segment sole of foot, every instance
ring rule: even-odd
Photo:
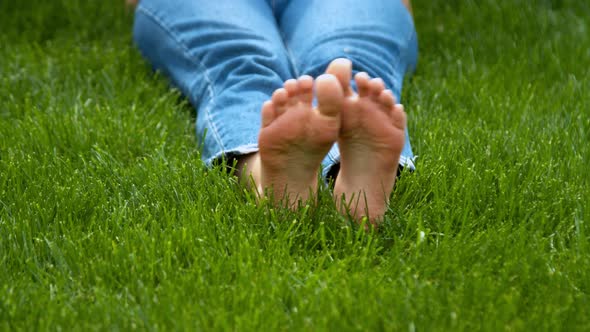
[[[265,102],[262,108],[262,125],[259,135],[259,143],[258,162],[260,169],[257,187],[260,195],[270,196],[276,204],[283,204],[295,209],[299,202],[306,201],[314,196],[317,191],[319,170],[321,162],[338,137],[340,130],[340,113],[343,108],[344,96],[340,83],[334,75],[325,74],[314,80],[309,76],[303,76],[296,80],[292,79],[285,82],[284,87],[275,91],[270,101]],[[318,103],[317,108],[312,106],[314,85]]]
[[[335,182],[334,195],[337,206],[343,214],[349,215],[359,222],[366,218],[374,225],[379,224],[388,207],[389,199],[395,183],[398,165],[405,138],[406,115],[401,104],[397,104],[393,93],[385,87],[384,82],[379,78],[371,79],[367,73],[358,73],[355,77],[358,93],[354,93],[350,87],[351,71],[352,66],[349,60],[339,59],[332,62],[326,72],[337,77],[346,95],[341,114],[341,127],[338,142],[341,159],[340,170]]]

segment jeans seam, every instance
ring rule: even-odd
[[[298,78],[300,74],[299,71],[298,63],[292,51],[292,50],[286,41],[285,35],[282,29],[279,29],[279,30],[285,51],[285,52],[294,75],[294,78]]]
[[[404,84],[400,81],[403,81],[403,77],[405,73],[405,69],[400,69],[403,57],[405,61],[406,54],[405,50],[403,55],[400,51],[400,56],[398,56],[396,62],[392,63],[393,67],[393,71],[394,72],[390,73],[392,85],[393,84],[398,86],[393,86],[394,92],[398,91],[400,95],[400,99],[401,99],[401,85]],[[404,73],[401,73],[401,77],[396,77],[396,71],[404,71]],[[398,100],[396,102],[400,104],[401,100]]]
[[[406,8],[406,15],[408,15],[412,27],[404,37],[403,41],[405,44],[403,48],[400,48],[400,55],[394,65],[394,70],[400,70],[401,73],[402,71],[402,75],[399,79],[398,83],[394,76],[395,72],[390,74],[393,77],[392,82],[400,86],[395,87],[398,92],[399,90],[400,98],[401,99],[401,93],[403,81],[407,70],[409,59],[409,50],[410,44],[415,33],[415,26],[412,15]],[[403,61],[407,65],[403,68],[400,68]],[[401,100],[397,100],[397,104],[401,102]]]
[[[202,72],[207,83],[210,101],[215,107],[215,97],[216,95],[212,81],[209,75],[207,67],[203,65],[201,61],[189,53],[185,43],[172,32],[170,27],[165,24],[159,17],[140,3],[136,11],[142,13],[156,24],[172,39],[182,52],[186,58],[194,60]],[[207,121],[210,123],[214,139],[221,148],[222,152],[225,148],[220,137],[219,132],[211,116],[210,106],[206,106],[204,111]],[[197,83],[195,79],[188,88],[190,92],[193,90],[194,86]]]
[[[408,64],[410,61],[409,57],[410,55],[410,46],[415,39],[417,39],[417,37],[414,19],[411,13],[408,10],[407,15],[409,15],[409,21],[411,22],[412,28],[408,33],[405,39],[405,44],[406,42],[407,47],[405,48],[404,57],[406,64],[406,68],[404,68],[404,74],[407,72],[408,68]]]
[[[298,63],[290,46],[287,42],[287,37],[286,39],[285,31],[279,25],[278,21],[276,18],[277,13],[276,12],[276,0],[271,1],[272,4],[273,14],[275,17],[275,21],[277,21],[277,26],[285,52],[286,56],[289,61],[290,68],[294,76],[294,78],[298,78],[300,74],[299,71]]]

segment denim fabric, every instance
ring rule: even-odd
[[[307,74],[316,77],[322,74],[333,59],[343,57],[353,61],[353,72],[365,71],[373,77],[381,77],[399,100],[405,74],[415,67],[417,59],[417,38],[412,17],[400,0],[151,0],[141,0],[135,14],[134,39],[141,52],[156,69],[164,72],[197,109],[197,135],[203,148],[202,157],[208,165],[223,156],[232,157],[257,151],[257,138],[261,122],[260,107],[285,80]],[[407,131],[406,140],[400,161],[401,166],[414,168],[412,151]],[[322,162],[324,176],[340,159],[336,144]]]

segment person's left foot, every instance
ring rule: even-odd
[[[395,181],[400,156],[404,143],[405,135],[406,117],[402,104],[397,104],[391,91],[385,89],[383,81],[379,78],[372,79],[365,73],[358,73],[355,78],[359,95],[354,94],[349,84],[351,76],[351,64],[349,60],[341,59],[333,62],[327,69],[327,73],[335,75],[339,80],[346,95],[341,117],[341,127],[338,143],[341,159],[340,170],[335,181],[334,196],[337,205],[343,214],[350,214],[358,221],[367,216],[372,223],[377,223],[385,213]]]

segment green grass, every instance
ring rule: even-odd
[[[400,177],[385,223],[379,232],[368,234],[340,218],[324,192],[319,206],[292,212],[260,205],[231,177],[218,170],[207,170],[199,159],[191,107],[158,76],[154,76],[131,44],[131,19],[119,1],[2,1],[0,11],[0,330],[168,330],[172,329],[221,330],[590,330],[590,183],[588,173],[590,162],[590,6],[584,1],[493,1],[414,1],[421,55],[418,72],[405,85],[404,95],[414,150],[419,154],[417,172]]]

